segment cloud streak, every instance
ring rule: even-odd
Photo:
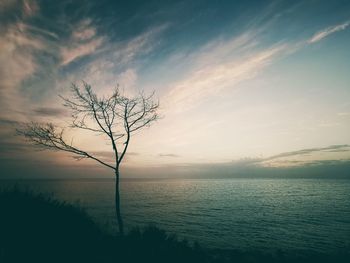
[[[35,115],[37,115],[47,117],[59,117],[66,116],[66,112],[65,110],[60,108],[46,107],[38,107],[33,110],[33,111]]]
[[[184,79],[173,84],[169,92],[166,96],[166,104],[170,104],[173,108],[176,105],[178,109],[184,110],[196,104],[209,96],[216,94],[224,89],[231,89],[241,82],[254,77],[262,70],[273,62],[277,58],[285,53],[288,49],[288,44],[280,44],[264,49],[253,49],[255,41],[253,37],[247,37],[244,35],[226,42],[216,42],[208,45],[194,55],[193,54],[191,63],[193,66],[191,73],[187,75]]]
[[[165,157],[176,158],[180,157],[180,155],[169,153],[162,153],[157,156],[161,157]]]
[[[77,70],[71,71],[65,78],[59,86],[65,86],[78,81],[84,80],[103,93],[104,91],[116,86],[118,84],[123,89],[125,88],[127,92],[131,91],[135,88],[138,78],[136,66],[136,61],[141,57],[146,55],[150,52],[153,51],[157,44],[157,39],[162,32],[167,28],[167,25],[152,27],[146,31],[127,40],[119,41],[112,41],[106,37],[103,37],[103,43],[99,43],[93,47],[86,48],[86,52],[75,50],[66,55],[66,62],[63,58],[63,65],[67,65],[75,59],[78,59],[77,55],[82,52],[87,54],[95,48],[99,49],[99,53],[98,56],[93,56],[91,60]],[[93,40],[90,40],[86,43],[92,43]]]
[[[20,94],[19,87],[24,81],[35,73],[39,66],[35,54],[46,49],[47,45],[39,38],[37,38],[30,33],[30,28],[21,22],[12,23],[8,28],[2,29],[6,31],[0,38],[0,51],[1,49],[0,62],[1,65],[0,70],[0,76],[1,80],[0,87],[0,99],[2,111],[1,114],[9,117],[13,116],[15,112],[21,110],[22,105],[26,104],[25,102],[26,98]]]
[[[95,53],[98,48],[102,45],[105,40],[105,37],[96,37],[96,28],[91,25],[92,21],[89,19],[85,19],[78,23],[75,27],[76,27],[71,34],[71,37],[67,45],[61,48],[61,54],[62,60],[61,65],[63,66],[67,65],[76,60],[82,57]]]
[[[340,24],[334,26],[328,27],[314,34],[308,41],[310,44],[318,42],[332,34],[336,32],[344,30],[350,25],[350,21],[347,21],[347,22]]]
[[[296,151],[287,152],[272,156],[261,160],[262,161],[266,161],[271,160],[288,157],[292,157],[296,156],[305,155],[313,153],[322,152],[343,152],[345,151],[350,152],[350,145],[345,144],[343,145],[332,145],[327,147],[319,148],[314,148],[304,149]]]
[[[70,64],[70,63],[79,58],[92,54],[96,51],[98,47],[100,47],[104,40],[101,36],[100,38],[94,39],[88,42],[89,43],[81,44],[75,43],[71,44],[67,47],[63,47],[61,50],[62,61],[61,64],[63,66]]]
[[[90,39],[96,35],[96,29],[95,27],[90,24],[92,24],[92,20],[90,19],[84,19],[79,23],[77,27],[72,33],[72,38],[75,40],[82,41]]]

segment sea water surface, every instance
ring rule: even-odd
[[[153,224],[190,241],[197,241],[202,245],[213,248],[252,250],[273,250],[306,251],[329,253],[334,253],[338,251],[348,251],[350,247],[350,180],[346,179],[164,179],[130,179],[121,181],[122,214],[127,228],[132,228]],[[98,223],[111,230],[115,229],[114,210],[114,180],[85,179],[83,180],[40,180],[20,181],[16,182],[18,186],[41,192],[52,193],[54,197],[82,206]],[[3,187],[14,182],[2,182]]]

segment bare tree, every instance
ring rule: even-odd
[[[29,124],[25,124],[22,128],[18,129],[18,133],[24,136],[31,142],[42,147],[57,150],[73,153],[75,158],[80,159],[89,158],[113,170],[115,174],[115,198],[116,218],[120,234],[124,234],[123,220],[121,215],[119,183],[120,179],[120,166],[124,158],[131,140],[131,135],[141,129],[148,126],[158,118],[157,112],[159,104],[154,101],[154,92],[150,96],[146,96],[142,93],[138,96],[133,98],[129,98],[121,94],[117,87],[111,96],[99,98],[93,91],[90,85],[84,82],[82,89],[73,84],[71,89],[72,93],[72,98],[60,97],[65,101],[63,105],[72,111],[72,121],[70,127],[72,128],[84,130],[104,136],[110,141],[114,154],[114,161],[112,164],[105,161],[92,153],[83,150],[73,145],[72,141],[67,141],[64,133],[65,129],[57,127],[50,123],[42,124],[33,122]]]

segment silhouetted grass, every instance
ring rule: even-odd
[[[211,250],[202,248],[197,244],[191,245],[184,240],[179,240],[175,235],[169,235],[164,231],[154,226],[150,226],[143,229],[134,229],[124,236],[113,236],[102,231],[83,210],[66,203],[58,201],[44,195],[12,189],[0,192],[0,263],[17,262],[150,262],[212,262],[216,263],[235,262],[347,262],[349,254],[345,253],[331,256],[312,254],[305,256],[279,253],[265,253],[250,251],[244,252],[236,250]]]

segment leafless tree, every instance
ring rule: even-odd
[[[79,148],[73,145],[72,141],[67,140],[64,133],[65,129],[57,127],[51,123],[29,123],[18,129],[18,133],[24,136],[31,142],[42,147],[57,150],[73,153],[75,158],[80,159],[89,158],[113,170],[115,174],[115,198],[116,218],[120,234],[124,235],[124,229],[120,206],[120,193],[119,189],[120,175],[120,167],[129,146],[132,134],[141,129],[150,125],[159,118],[157,112],[159,106],[158,102],[154,102],[154,92],[150,96],[146,96],[142,93],[138,96],[133,98],[129,98],[121,93],[117,87],[110,97],[98,97],[93,91],[90,85],[84,83],[82,89],[73,84],[71,88],[72,94],[71,98],[60,97],[64,100],[64,106],[71,110],[72,116],[71,128],[85,130],[96,134],[103,135],[110,141],[114,154],[113,163],[107,162],[95,155]]]

